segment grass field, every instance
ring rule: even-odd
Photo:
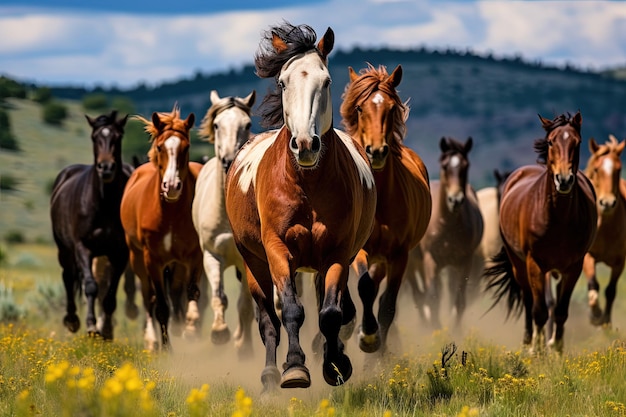
[[[8,256],[0,270],[0,304],[4,313],[10,303],[17,308],[19,316],[0,325],[0,416],[47,415],[227,416],[231,415],[278,416],[471,416],[626,416],[626,384],[622,381],[626,368],[626,341],[621,331],[626,323],[626,289],[621,281],[615,308],[613,329],[596,329],[587,323],[584,282],[580,280],[573,299],[565,337],[565,353],[530,357],[521,347],[522,322],[513,320],[506,323],[501,308],[484,315],[491,302],[488,298],[476,302],[469,311],[464,331],[456,334],[446,329],[431,332],[424,329],[409,297],[401,297],[396,326],[390,338],[390,351],[383,356],[361,353],[354,338],[346,346],[354,367],[353,377],[342,387],[329,387],[323,380],[319,363],[310,350],[316,322],[310,287],[305,287],[304,303],[308,315],[301,337],[313,381],[310,389],[283,390],[270,395],[262,394],[260,379],[264,355],[260,339],[255,339],[253,359],[240,361],[231,346],[213,346],[207,337],[194,343],[174,337],[172,354],[150,355],[142,350],[141,320],[133,321],[124,317],[122,308],[116,314],[115,341],[108,343],[86,337],[81,330],[76,334],[69,334],[61,325],[64,309],[64,295],[54,249],[51,245],[28,244],[4,246]],[[226,319],[232,326],[235,321],[236,280],[233,275],[228,278],[227,289],[231,302]],[[456,350],[442,367],[442,351],[452,352],[453,344]],[[278,357],[281,364],[286,352],[283,338]],[[207,336],[211,316],[210,311],[203,326]],[[606,281],[606,270],[600,269],[601,283]],[[123,304],[123,294],[120,290],[118,306]]]

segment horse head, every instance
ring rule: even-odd
[[[446,204],[449,211],[453,211],[461,205],[465,200],[465,193],[468,181],[469,161],[468,154],[472,147],[473,141],[470,136],[465,143],[459,142],[452,138],[442,137],[440,141],[440,148],[442,152],[440,159],[440,179],[442,186],[446,193]]]
[[[600,213],[607,213],[613,210],[616,206],[620,190],[621,164],[621,153],[626,145],[626,141],[618,142],[614,135],[609,135],[609,141],[604,144],[600,145],[592,138],[589,141],[589,147],[591,154],[585,172],[593,184],[596,192],[598,208]]]
[[[535,143],[535,147],[545,161],[548,171],[552,175],[557,192],[563,194],[567,194],[573,189],[578,169],[581,138],[580,133],[582,117],[579,111],[574,116],[568,117],[561,115],[552,120],[547,119],[539,115],[543,127],[546,132],[546,138]]]
[[[101,115],[94,119],[85,114],[85,116],[92,129],[91,139],[93,144],[94,164],[98,175],[104,183],[109,183],[113,181],[118,170],[122,165],[121,148],[121,144],[128,115],[120,119],[116,119],[117,111],[113,110],[109,115]]]
[[[350,82],[346,87],[341,108],[343,123],[349,134],[363,146],[373,169],[378,170],[383,169],[390,151],[398,148],[397,144],[401,143],[406,132],[405,120],[408,115],[408,108],[400,99],[395,88],[400,84],[402,77],[402,68],[399,64],[389,76],[384,65],[376,69],[370,64],[367,69],[363,70],[358,74],[349,66],[349,72]]]
[[[145,130],[151,134],[152,140],[152,147],[149,153],[149,160],[156,165],[159,171],[161,196],[168,202],[176,202],[180,197],[183,190],[183,184],[189,171],[189,154],[190,140],[189,133],[195,121],[195,116],[193,112],[184,120],[180,118],[180,110],[175,105],[171,113],[161,113],[153,112],[151,121],[141,118],[146,125]]]
[[[199,132],[202,136],[206,137],[209,142],[214,144],[215,151],[215,155],[222,164],[224,171],[227,171],[234,159],[237,152],[250,137],[251,121],[251,110],[256,98],[256,92],[253,90],[249,95],[244,98],[236,97],[226,97],[220,98],[218,92],[213,90],[210,95],[211,105],[206,114],[201,124]]]

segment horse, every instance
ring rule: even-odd
[[[210,93],[211,104],[200,126],[199,134],[215,145],[215,156],[205,163],[197,178],[194,201],[192,207],[192,219],[200,240],[200,246],[203,252],[204,269],[212,290],[211,305],[215,314],[211,332],[211,340],[216,344],[226,343],[230,338],[230,331],[223,317],[229,301],[224,291],[224,271],[231,266],[235,267],[237,275],[242,283],[238,303],[239,322],[235,335],[235,345],[241,357],[249,356],[252,349],[251,325],[254,318],[254,306],[248,287],[243,260],[235,244],[225,208],[224,186],[226,174],[238,151],[250,137],[251,121],[251,111],[256,95],[254,89],[246,98],[234,97],[220,97],[215,89]]]
[[[342,324],[347,325],[353,320],[356,312],[347,288],[350,263],[368,239],[373,227],[376,201],[376,187],[367,158],[362,148],[345,132],[334,129],[330,86],[331,82],[327,58],[334,44],[334,33],[330,27],[316,45],[316,32],[308,25],[296,26],[286,22],[264,32],[255,57],[256,72],[262,78],[275,77],[276,89],[265,96],[260,108],[264,127],[279,127],[258,134],[241,149],[227,174],[226,189],[226,207],[236,244],[245,261],[249,288],[258,308],[259,331],[266,350],[265,365],[261,378],[265,392],[275,389],[279,383],[281,388],[309,388],[311,380],[299,339],[300,329],[304,322],[304,309],[296,294],[295,278],[297,271],[316,272],[316,289],[318,297],[319,328],[325,339],[322,370],[325,381],[331,385],[341,385],[352,375],[352,366],[339,335]],[[280,339],[281,323],[275,309],[273,295],[274,285],[282,305],[282,321],[288,336],[288,351],[281,375],[276,366],[276,352]]]
[[[403,144],[409,110],[408,106],[402,102],[396,90],[402,79],[402,68],[399,64],[389,75],[385,66],[374,68],[371,64],[357,74],[352,67],[348,68],[350,81],[345,88],[340,111],[344,128],[365,150],[371,165],[377,189],[377,202],[374,229],[363,249],[354,261],[353,266],[359,278],[358,289],[364,311],[359,333],[359,348],[365,352],[374,352],[380,349],[385,350],[388,332],[396,312],[396,302],[407,264],[409,251],[415,247],[423,236],[429,223],[432,205],[428,172],[422,159],[412,150]],[[379,301],[378,322],[373,312],[373,307],[381,282],[386,278],[387,286]]]
[[[542,126],[546,133],[545,137],[535,141],[534,147],[538,155],[538,165],[526,165],[515,170],[506,181],[501,198],[499,222],[504,247],[493,260],[494,265],[485,271],[489,290],[493,291],[495,300],[493,306],[503,298],[507,298],[508,315],[515,311],[521,316],[522,302],[525,313],[525,321],[523,341],[531,353],[540,353],[547,346],[560,353],[563,349],[564,325],[567,319],[570,298],[583,266],[583,260],[592,245],[597,228],[596,198],[592,183],[579,168],[582,116],[578,111],[574,116],[561,114],[552,120],[539,116]],[[553,279],[556,283],[556,301],[552,289]]]
[[[483,220],[483,233],[481,241],[475,252],[472,264],[472,272],[467,287],[468,303],[479,297],[483,289],[482,280],[484,269],[491,266],[490,260],[497,255],[502,246],[502,240],[500,235],[499,222],[499,207],[503,186],[511,171],[500,171],[496,169],[492,172],[497,185],[480,188],[476,193],[478,204]]]
[[[63,323],[70,332],[77,332],[80,327],[80,320],[76,313],[76,294],[82,291],[87,301],[86,328],[89,335],[101,335],[105,340],[113,339],[113,317],[116,307],[117,290],[120,278],[128,263],[129,253],[124,237],[119,210],[123,192],[129,177],[124,168],[121,150],[124,129],[128,116],[118,119],[114,109],[110,114],[94,118],[84,115],[92,129],[91,138],[93,146],[93,165],[73,164],[61,170],[54,181],[50,204],[50,214],[54,239],[58,249],[58,260],[61,267],[67,302]],[[110,265],[109,281],[101,305],[104,315],[101,321],[97,322],[95,306],[99,291],[99,286],[92,273],[92,267],[95,257],[106,257]]]
[[[162,350],[171,350],[168,327],[171,301],[175,327],[171,330],[179,332],[182,322],[187,320],[183,335],[192,337],[199,334],[198,323],[200,317],[198,309],[199,283],[202,276],[202,254],[197,233],[192,222],[191,208],[195,190],[196,179],[202,167],[199,163],[189,161],[190,131],[196,118],[192,112],[183,120],[180,115],[180,109],[175,105],[170,113],[153,113],[150,120],[136,116],[143,123],[152,143],[149,153],[149,161],[135,169],[128,182],[121,203],[121,219],[130,253],[130,265],[140,280],[143,301],[146,312],[144,340],[146,349],[155,350],[157,343],[154,327],[156,318],[160,327]],[[188,301],[184,306],[183,297]]]
[[[448,287],[456,328],[460,327],[466,306],[466,288],[472,268],[473,256],[481,240],[483,231],[483,221],[475,192],[469,181],[469,170],[470,164],[468,156],[474,141],[470,136],[464,143],[449,137],[442,137],[440,141],[441,154],[439,159],[440,169],[439,180],[431,180],[430,185],[433,204],[431,217],[426,233],[418,246],[411,253],[413,265],[408,274],[408,281],[411,286],[414,299],[423,318],[434,328],[441,328],[439,312],[441,294],[442,270],[448,268]],[[419,277],[424,281],[419,289],[415,272],[419,272]]]
[[[591,323],[598,326],[611,324],[611,312],[616,293],[617,283],[623,271],[626,254],[626,181],[621,178],[621,162],[620,157],[625,145],[626,141],[618,142],[614,135],[609,135],[609,141],[600,146],[592,137],[589,142],[589,147],[591,154],[585,172],[593,184],[597,197],[598,226],[597,233],[591,247],[585,256],[583,264],[583,271],[587,279]],[[599,286],[596,276],[596,263],[604,262],[611,270],[609,283],[605,290],[606,305],[603,312],[599,305]]]

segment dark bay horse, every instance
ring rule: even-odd
[[[170,314],[170,299],[174,317],[173,331],[179,331],[182,323],[186,321],[185,335],[193,336],[199,333],[198,322],[200,317],[198,309],[199,285],[202,274],[202,252],[199,245],[199,240],[192,221],[191,210],[197,175],[202,167],[200,163],[189,162],[190,132],[195,120],[193,112],[184,120],[180,118],[180,111],[176,105],[170,113],[153,113],[151,120],[137,116],[145,125],[145,129],[151,136],[152,144],[149,154],[149,162],[141,165],[133,172],[125,190],[121,205],[121,218],[130,252],[130,263],[136,275],[140,278],[143,299],[147,314],[144,339],[147,349],[152,350],[157,346],[153,318],[157,319],[160,329],[163,350],[170,348],[168,326]]]
[[[252,346],[252,322],[254,318],[254,305],[248,288],[243,260],[235,244],[226,211],[224,190],[226,174],[238,151],[250,139],[251,113],[256,95],[254,89],[247,97],[220,97],[214,89],[210,94],[211,104],[201,124],[199,134],[215,145],[215,156],[208,161],[204,165],[197,178],[195,195],[192,208],[192,218],[200,239],[200,243],[203,253],[204,269],[211,287],[211,305],[214,315],[211,331],[211,340],[218,345],[227,342],[230,337],[230,331],[225,320],[225,311],[228,305],[228,301],[224,288],[224,271],[233,265],[242,284],[237,305],[239,322],[234,336],[236,348],[240,356],[245,358],[251,354]]]
[[[374,352],[380,348],[385,349],[388,331],[396,312],[396,302],[406,267],[409,251],[415,247],[424,234],[430,219],[432,204],[427,170],[421,158],[403,143],[409,109],[401,100],[396,90],[402,79],[402,67],[398,65],[390,75],[384,66],[376,68],[370,65],[358,74],[350,67],[349,71],[350,81],[344,91],[341,112],[345,129],[364,149],[370,161],[377,189],[377,202],[374,229],[366,244],[353,263],[359,277],[358,289],[364,308],[362,323],[359,334],[359,347],[366,352]],[[379,299],[378,322],[373,312],[373,307],[381,282],[386,278],[387,282],[386,289]]]
[[[609,141],[600,145],[592,138],[589,142],[589,146],[591,153],[585,172],[593,184],[597,197],[598,223],[598,230],[592,245],[585,257],[583,265],[583,271],[587,278],[588,286],[588,296],[591,323],[595,325],[610,325],[612,308],[616,295],[617,283],[624,269],[624,264],[626,256],[626,181],[621,178],[621,154],[625,146],[626,141],[618,142],[614,135],[609,135]],[[596,277],[596,263],[604,262],[611,269],[610,280],[605,290],[606,303],[603,311],[599,305],[599,284]]]
[[[334,44],[334,32],[329,28],[317,44],[315,31],[307,25],[294,26],[286,22],[265,32],[255,59],[257,74],[263,78],[275,77],[277,89],[265,97],[261,107],[264,125],[281,127],[258,135],[241,149],[227,176],[226,187],[226,206],[236,244],[246,262],[248,283],[259,310],[259,330],[266,349],[265,368],[261,377],[266,391],[279,385],[284,388],[310,387],[310,375],[299,339],[300,329],[304,321],[304,309],[296,293],[295,278],[297,271],[316,272],[319,307],[319,329],[325,338],[323,372],[326,382],[331,385],[340,385],[351,377],[352,367],[339,336],[341,325],[352,321],[356,314],[346,286],[351,261],[367,240],[372,230],[376,201],[376,188],[367,158],[362,148],[348,135],[332,128],[331,78],[327,66],[327,58]],[[282,303],[282,321],[288,336],[288,350],[281,377],[276,365],[276,350],[280,340],[280,321],[274,306],[273,285]]]
[[[88,123],[92,128],[91,138],[93,146],[94,163],[90,165],[76,164],[63,168],[54,182],[50,205],[50,212],[54,239],[58,248],[58,259],[63,271],[63,278],[67,299],[66,314],[62,322],[73,333],[80,328],[80,320],[76,313],[76,294],[83,291],[87,301],[86,327],[89,334],[100,334],[106,339],[113,339],[113,314],[116,308],[117,287],[121,276],[127,265],[129,255],[120,218],[119,208],[124,188],[129,178],[122,161],[121,147],[127,116],[117,120],[117,112],[113,111],[108,115],[102,115],[94,119],[86,115]],[[110,265],[109,280],[106,293],[102,299],[103,322],[97,324],[95,304],[99,291],[98,285],[92,273],[92,267],[95,257],[106,256]]]
[[[597,218],[596,199],[592,184],[579,168],[582,115],[578,112],[573,116],[561,115],[551,120],[539,116],[547,136],[534,142],[539,164],[520,167],[511,174],[505,183],[500,206],[500,228],[504,245],[502,250],[494,260],[494,266],[485,271],[489,282],[488,289],[495,291],[496,302],[507,297],[509,311],[520,310],[522,302],[525,312],[525,328],[523,340],[533,353],[543,351],[546,343],[545,325],[548,321],[548,345],[562,353],[564,326],[567,319],[571,295],[582,269],[584,256],[591,247],[597,228]],[[557,281],[555,301],[553,297],[552,280]],[[551,329],[555,322],[556,330]]]
[[[469,153],[474,142],[471,137],[464,143],[451,138],[440,139],[440,178],[430,182],[433,205],[431,218],[425,235],[416,249],[412,251],[412,269],[406,268],[409,273],[407,279],[412,288],[416,304],[424,318],[435,328],[441,328],[439,310],[444,267],[448,269],[448,282],[449,294],[456,327],[460,326],[466,306],[466,288],[472,268],[473,256],[481,240],[483,231],[483,221],[475,192],[469,182]],[[418,287],[416,270],[423,281],[422,288]]]

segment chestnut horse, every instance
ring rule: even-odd
[[[211,104],[201,124],[199,134],[215,145],[215,155],[203,167],[197,179],[195,195],[192,208],[192,218],[200,239],[200,245],[203,251],[204,267],[212,292],[211,304],[214,314],[211,335],[212,343],[221,344],[226,343],[230,337],[230,332],[224,317],[228,302],[224,287],[224,271],[231,266],[235,266],[237,275],[242,282],[238,303],[239,323],[234,337],[237,350],[242,357],[248,356],[252,350],[251,327],[254,317],[254,307],[245,276],[245,269],[243,260],[235,244],[226,211],[224,188],[226,174],[238,151],[250,137],[251,120],[250,115],[256,94],[254,90],[245,98],[233,97],[220,97],[215,89],[210,94]]]
[[[66,314],[62,322],[73,333],[80,328],[80,320],[76,313],[76,293],[83,291],[87,301],[86,327],[89,334],[100,334],[106,339],[113,339],[113,314],[116,308],[117,290],[120,278],[128,263],[128,248],[125,242],[119,210],[123,192],[129,177],[122,161],[121,145],[127,116],[116,120],[117,112],[113,111],[108,115],[102,115],[94,119],[85,116],[92,129],[91,138],[93,145],[94,164],[90,165],[76,164],[64,168],[58,175],[54,182],[50,205],[50,212],[54,239],[58,248],[58,260],[63,270],[62,274],[67,297]],[[110,266],[108,281],[99,286],[92,272],[92,263],[99,256],[106,257]],[[104,317],[101,322],[96,318],[95,305],[99,295],[99,287],[105,287],[106,291],[101,301]]]
[[[578,112],[573,116],[561,115],[551,120],[539,116],[547,136],[534,142],[539,164],[520,167],[511,174],[505,183],[500,206],[500,228],[504,245],[502,251],[493,259],[495,265],[485,271],[489,282],[488,289],[495,291],[495,305],[503,296],[507,298],[509,313],[516,309],[521,313],[522,301],[525,312],[525,327],[523,343],[530,346],[531,352],[541,352],[545,347],[546,341],[545,326],[548,321],[548,345],[562,353],[564,328],[568,315],[569,302],[576,283],[581,273],[584,256],[591,247],[597,227],[597,211],[593,186],[587,177],[579,170],[580,134],[582,115]],[[552,280],[556,281],[556,301],[553,297]],[[552,331],[554,322],[557,330]]]
[[[408,281],[412,288],[416,303],[423,317],[435,328],[441,328],[439,313],[441,294],[442,273],[444,268],[448,269],[448,282],[449,294],[456,326],[460,327],[466,304],[466,288],[472,268],[473,256],[481,240],[483,231],[483,221],[475,192],[469,182],[469,170],[470,164],[468,156],[473,144],[471,136],[464,144],[452,138],[445,138],[440,139],[440,178],[430,182],[433,205],[431,218],[426,233],[418,246],[412,252],[414,268],[408,276]],[[423,283],[422,293],[418,287],[415,271],[417,271]]]
[[[197,333],[199,285],[202,274],[202,253],[191,216],[191,209],[197,175],[202,167],[199,163],[189,162],[189,132],[195,122],[193,112],[184,121],[180,117],[180,111],[176,105],[170,113],[153,113],[151,121],[139,116],[151,138],[152,144],[149,154],[149,162],[141,165],[133,172],[125,190],[121,205],[121,217],[130,253],[130,263],[136,275],[140,278],[143,301],[147,313],[144,339],[147,350],[155,349],[157,342],[154,331],[154,317],[160,325],[162,347],[165,351],[170,348],[168,327],[171,299],[175,324],[179,325],[186,319],[185,334],[193,335]],[[188,302],[186,306],[182,304],[184,294]],[[178,326],[172,330],[180,330]]]
[[[304,321],[304,309],[296,293],[295,278],[297,271],[316,271],[319,313],[319,328],[326,340],[324,347],[323,374],[328,385],[340,385],[349,379],[352,372],[351,360],[344,354],[344,346],[339,337],[340,327],[354,320],[355,310],[346,288],[350,263],[371,234],[376,204],[376,187],[367,159],[361,147],[348,135],[332,128],[331,78],[327,66],[327,58],[334,44],[334,32],[329,28],[316,46],[316,33],[307,25],[294,26],[286,22],[265,32],[255,59],[257,74],[263,78],[275,77],[277,89],[265,97],[261,107],[264,125],[282,127],[258,135],[241,149],[227,176],[226,189],[226,206],[236,243],[246,263],[248,283],[259,310],[259,330],[266,349],[265,367],[261,377],[265,390],[271,390],[279,383],[282,388],[310,387],[310,375],[299,339],[299,333]],[[281,377],[276,365],[276,350],[280,340],[280,321],[275,309],[273,298],[274,284],[282,305],[282,321],[288,336],[288,352]]]
[[[621,162],[620,157],[626,142],[618,142],[614,135],[609,135],[609,141],[599,146],[594,139],[590,139],[589,144],[591,155],[585,172],[593,184],[597,197],[598,223],[598,230],[592,245],[585,257],[583,265],[583,271],[587,278],[591,323],[595,325],[611,325],[611,312],[616,293],[617,283],[623,271],[626,254],[626,181],[621,178]],[[599,305],[599,286],[596,276],[596,265],[600,261],[611,267],[610,282],[605,291],[606,303],[603,312]]]
[[[428,172],[421,158],[403,143],[409,109],[401,100],[396,90],[402,79],[402,68],[399,64],[390,75],[383,65],[377,69],[370,65],[358,74],[350,67],[349,72],[350,81],[344,90],[341,112],[345,129],[365,150],[371,165],[377,189],[377,202],[374,229],[366,244],[353,263],[359,277],[358,289],[364,310],[359,335],[359,347],[366,352],[373,352],[379,349],[385,350],[388,331],[396,314],[396,303],[406,266],[409,251],[415,247],[424,234],[430,219],[432,203],[430,192]],[[386,278],[386,289],[379,300],[378,323],[373,311],[373,307],[381,282]]]

